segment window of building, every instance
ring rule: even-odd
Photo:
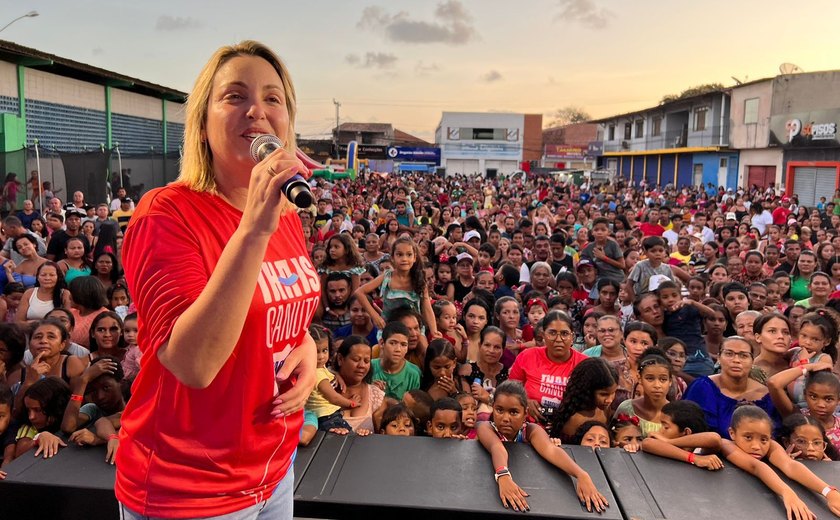
[[[462,136],[467,135],[470,139],[477,140],[500,140],[504,141],[506,138],[506,129],[500,128],[470,128],[468,129],[462,128],[461,131]]]
[[[645,120],[641,119],[635,122],[635,136],[636,138],[640,138],[644,137],[644,121]]]
[[[754,124],[758,122],[759,98],[751,98],[745,100],[744,105],[744,124]]]
[[[656,116],[652,118],[652,123],[651,136],[656,137],[661,136],[662,116]]]
[[[614,124],[610,124],[608,128],[608,140],[610,141],[614,141],[615,139],[615,132],[616,128]]]
[[[632,124],[628,122],[629,123],[625,123],[624,130],[624,140],[631,140]]]
[[[694,110],[694,131],[704,131],[707,127],[707,118],[709,107],[699,107]]]

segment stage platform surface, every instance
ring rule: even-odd
[[[491,519],[523,514],[502,508],[490,458],[477,441],[466,441],[382,436],[358,437],[319,434],[308,447],[298,449],[295,461],[295,515],[299,517],[340,519],[367,516],[380,518]],[[755,478],[731,466],[715,473],[682,463],[642,453],[630,454],[617,449],[595,451],[577,446],[564,446],[565,451],[590,474],[599,490],[606,496],[611,505],[604,514],[588,513],[576,498],[573,480],[540,458],[529,445],[507,445],[510,455],[509,466],[516,482],[529,493],[530,517],[570,519],[641,520],[719,519],[722,514],[737,519],[785,519],[783,503]],[[106,463],[104,447],[86,448],[70,446],[48,461],[25,454],[5,468],[9,477],[0,483],[0,501],[13,520],[116,520],[119,516],[113,490],[115,467]],[[793,487],[819,518],[834,518],[820,496],[793,483]],[[806,463],[816,473],[832,485],[840,485],[840,463]]]

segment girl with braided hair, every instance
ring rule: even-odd
[[[564,442],[568,442],[574,438],[579,426],[588,421],[599,421],[606,424],[609,420],[610,407],[615,397],[618,386],[618,375],[616,369],[609,363],[599,358],[587,358],[573,369],[562,401],[552,422],[551,437],[559,438]]]

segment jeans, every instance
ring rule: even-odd
[[[293,501],[294,479],[293,466],[290,466],[288,472],[278,485],[271,497],[267,500],[242,510],[218,516],[189,519],[192,520],[293,520]],[[120,520],[164,520],[159,517],[152,517],[141,515],[129,509],[120,502]]]
[[[333,428],[344,428],[351,431],[353,431],[349,424],[345,421],[341,410],[339,410],[330,415],[318,418],[318,430],[323,431],[328,431]]]

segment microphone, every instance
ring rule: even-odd
[[[304,209],[308,208],[313,204],[314,200],[309,184],[301,175],[297,174],[283,184],[282,190],[287,199],[300,208]],[[251,143],[250,152],[252,159],[256,162],[260,162],[273,152],[278,149],[282,148],[284,144],[280,138],[270,134],[264,134],[256,137]]]

